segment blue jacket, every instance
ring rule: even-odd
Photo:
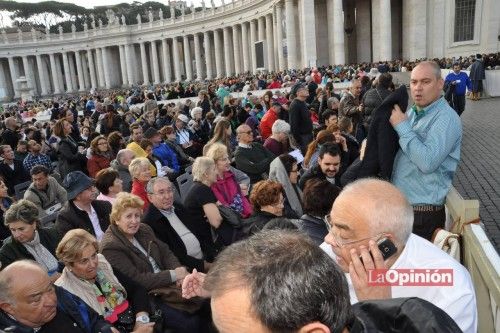
[[[445,79],[445,83],[449,83],[452,84],[453,82],[457,82],[456,85],[454,94],[457,95],[465,95],[466,91],[466,88],[472,91],[472,87],[471,82],[469,77],[466,73],[462,71],[458,74],[456,74],[452,71],[447,75]]]
[[[163,166],[164,164],[177,172],[179,172],[179,165],[176,154],[170,147],[163,143],[161,143],[157,146],[153,148],[153,155],[159,159]]]

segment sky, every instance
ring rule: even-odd
[[[121,3],[131,3],[134,1],[128,0],[105,0],[107,1],[99,0],[55,0],[60,2],[71,3],[84,7],[88,8],[92,8],[95,6],[103,5],[104,4],[109,5],[113,5]],[[195,6],[200,6],[202,2],[201,0],[186,0],[189,7],[193,2]],[[35,0],[15,0],[18,2],[37,3],[43,1]],[[169,0],[158,0],[157,2],[163,3],[167,5]],[[223,0],[214,0],[216,5],[220,5]],[[208,7],[210,7],[210,0],[206,1]],[[139,0],[139,2],[146,2],[145,0]],[[229,2],[228,0],[225,1]]]

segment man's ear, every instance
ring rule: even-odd
[[[9,303],[5,301],[0,301],[0,309],[6,313],[8,314],[12,314],[14,312],[13,310],[13,306]]]
[[[315,322],[307,324],[306,325],[299,329],[298,333],[329,333],[331,332],[329,328],[325,325],[319,322]]]

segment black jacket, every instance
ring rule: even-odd
[[[64,179],[68,173],[74,171],[78,171],[87,172],[86,168],[87,160],[86,156],[78,152],[78,146],[76,142],[72,139],[67,136],[60,141],[58,149],[58,156],[59,162],[58,166],[60,175]]]
[[[3,245],[0,249],[0,261],[2,264],[2,268],[6,267],[11,263],[20,260],[25,259],[36,260],[28,251],[24,245],[13,238],[9,237],[3,241]],[[55,252],[58,244],[61,239],[61,235],[57,231],[55,228],[39,228],[38,232],[40,239],[40,243],[56,258]]]
[[[278,217],[278,216],[268,212],[257,210],[250,216],[246,219],[244,223],[245,227],[245,234],[250,236],[262,230],[265,225],[271,220]]]
[[[14,189],[15,185],[31,180],[31,178],[29,174],[23,166],[23,162],[18,160],[14,159],[13,164],[14,162],[14,170],[12,170],[10,166],[0,161],[0,175],[2,176],[6,186],[7,186],[9,195],[14,195],[15,190]]]
[[[383,179],[390,180],[392,173],[394,160],[399,147],[399,138],[397,133],[392,126],[389,121],[394,105],[398,104],[402,111],[405,112],[408,105],[408,96],[406,86],[402,85],[384,100],[382,104],[375,110],[367,137],[367,143],[363,160],[358,176],[359,178],[368,177],[379,177]]]
[[[152,204],[150,204],[142,219],[142,222],[149,225],[153,230],[157,238],[167,244],[182,265],[189,267],[191,269],[195,268],[199,271],[204,272],[204,259],[197,259],[188,255],[186,248],[182,240],[165,216]],[[204,239],[199,232],[195,224],[191,222],[185,209],[180,205],[175,204],[174,209],[175,213],[189,231],[193,233],[200,243],[200,246],[206,261],[213,262],[216,253],[211,244],[211,240]]]
[[[94,230],[88,214],[76,207],[72,200],[69,200],[61,210],[56,220],[55,227],[63,237],[69,230],[80,228],[85,230],[95,236]],[[107,201],[95,200],[91,204],[98,216],[100,225],[103,232],[106,231],[110,223],[109,214],[110,216],[112,205]]]
[[[308,214],[304,214],[300,219],[301,225],[301,230],[307,234],[311,238],[315,244],[319,245],[323,243],[325,236],[328,234],[328,230],[326,224],[322,219],[312,216]]]
[[[318,179],[325,180],[326,176],[322,171],[319,165],[310,168],[301,176],[298,184],[300,189],[303,190],[305,186],[305,184],[308,180],[316,178]],[[340,171],[335,177],[335,185],[339,187],[340,187]]]

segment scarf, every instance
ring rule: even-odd
[[[30,254],[34,257],[35,261],[45,267],[48,273],[50,274],[56,271],[58,267],[58,261],[42,243],[41,245],[39,233],[35,229],[35,235],[33,240],[22,244]]]

